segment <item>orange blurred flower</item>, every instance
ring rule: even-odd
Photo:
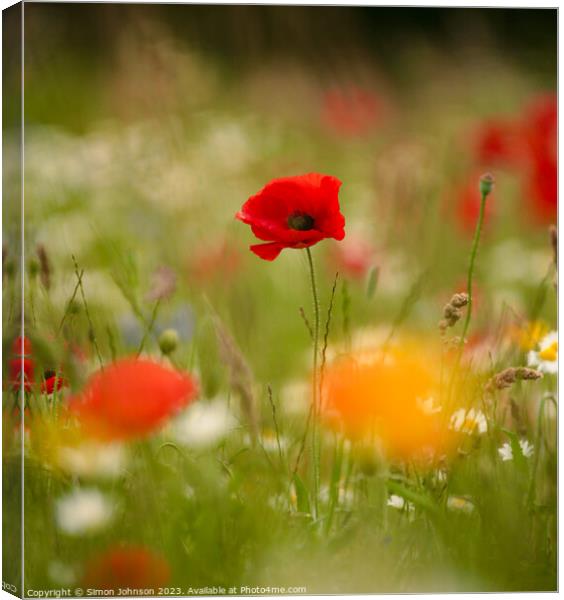
[[[93,559],[86,565],[83,583],[85,587],[96,589],[114,589],[131,588],[139,590],[156,589],[167,584],[170,576],[170,569],[165,560],[142,547],[119,546],[109,550]]]
[[[152,361],[144,359],[127,358],[118,361],[95,373],[90,379],[82,393],[70,400],[70,408],[78,417],[81,423],[90,435],[103,439],[126,439],[144,436],[154,431],[195,397],[197,388],[193,379],[189,376]]]
[[[381,351],[350,355],[327,369],[322,411],[324,420],[331,426],[358,440],[379,442],[390,458],[403,459],[429,458],[447,452],[452,436],[447,427],[438,400],[440,377],[440,360],[438,351],[412,342],[390,349],[385,353]]]

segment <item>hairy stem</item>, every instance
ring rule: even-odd
[[[314,316],[313,333],[313,363],[312,386],[312,431],[311,435],[312,445],[313,471],[314,486],[313,487],[313,502],[315,518],[318,518],[318,502],[319,482],[320,478],[319,471],[319,449],[316,431],[316,422],[319,408],[318,403],[317,373],[319,349],[320,312],[315,272],[311,251],[307,246],[306,251],[310,275],[312,294]]]
[[[142,339],[138,348],[136,356],[139,357],[144,347],[147,338],[152,331],[157,315],[159,306],[160,306],[161,299],[159,298],[155,303],[153,307],[152,313],[149,321],[144,332]]]
[[[482,191],[478,221],[476,227],[473,240],[468,271],[467,283],[468,305],[467,303],[466,315],[460,339],[460,347],[463,347],[471,319],[472,313],[473,294],[472,289],[473,278],[476,258],[483,225],[485,210],[486,199],[488,194]]]

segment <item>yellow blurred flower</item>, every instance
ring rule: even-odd
[[[521,326],[515,326],[510,329],[510,337],[518,344],[521,349],[526,351],[534,349],[540,341],[549,331],[548,325],[544,321],[537,320],[528,322]]]
[[[122,474],[127,463],[128,456],[126,448],[122,443],[102,443],[89,439],[69,415],[64,414],[57,417],[38,417],[30,420],[30,450],[36,459],[50,468],[63,471],[74,476],[90,479],[112,479]]]

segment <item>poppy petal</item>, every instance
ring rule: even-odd
[[[270,242],[272,243],[260,244],[250,246],[250,250],[262,259],[270,261],[274,260],[286,246],[278,242]]]

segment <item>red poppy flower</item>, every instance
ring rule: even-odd
[[[557,102],[555,95],[546,95],[535,99],[525,111],[524,135],[528,146],[530,165],[526,176],[525,191],[527,198],[531,201],[533,210],[538,219],[543,222],[555,222],[557,214]]]
[[[550,94],[544,94],[534,98],[525,109],[524,120],[525,135],[531,147],[533,153],[539,152],[546,153],[556,153],[557,110],[558,111],[556,95]]]
[[[31,391],[34,379],[34,363],[31,357],[32,347],[30,340],[25,337],[17,337],[14,341],[12,348],[13,357],[9,361],[9,383],[11,388],[16,391],[20,389],[22,384],[22,374],[23,376],[23,386],[25,391]]]
[[[494,167],[498,165],[505,166],[518,166],[523,159],[525,149],[522,138],[519,134],[519,127],[517,123],[507,120],[498,120],[492,119],[481,124],[478,128],[475,135],[475,146],[474,151],[476,159],[480,164],[489,167]]]
[[[367,90],[354,86],[342,90],[338,89],[329,91],[324,95],[323,119],[328,126],[340,135],[350,137],[357,137],[369,132],[381,121],[384,110],[382,100],[373,93]]]
[[[259,193],[250,197],[235,217],[250,226],[255,236],[269,243],[250,246],[251,250],[261,258],[271,261],[275,259],[284,248],[303,248],[311,246],[326,238],[343,239],[345,235],[344,226],[346,221],[340,211],[338,193],[341,183],[336,177],[315,173],[272,180]]]
[[[170,576],[170,569],[165,560],[155,555],[145,548],[139,547],[116,547],[93,559],[86,565],[84,577],[84,586],[88,588],[110,590],[127,588],[140,589],[156,589],[167,584]]]
[[[51,394],[56,391],[60,391],[63,387],[67,387],[68,383],[61,375],[56,373],[52,371],[47,371],[44,375],[44,379],[41,385],[41,392],[45,394]]]
[[[155,362],[144,359],[126,358],[113,363],[93,375],[80,395],[70,400],[70,408],[78,417],[87,431],[95,437],[103,439],[127,439],[144,436],[154,431],[196,396],[196,385],[192,378]]]
[[[188,263],[188,267],[189,275],[201,284],[216,281],[220,282],[224,285],[235,277],[241,266],[241,258],[239,248],[230,241],[226,240],[217,240],[192,253],[189,258]]]

